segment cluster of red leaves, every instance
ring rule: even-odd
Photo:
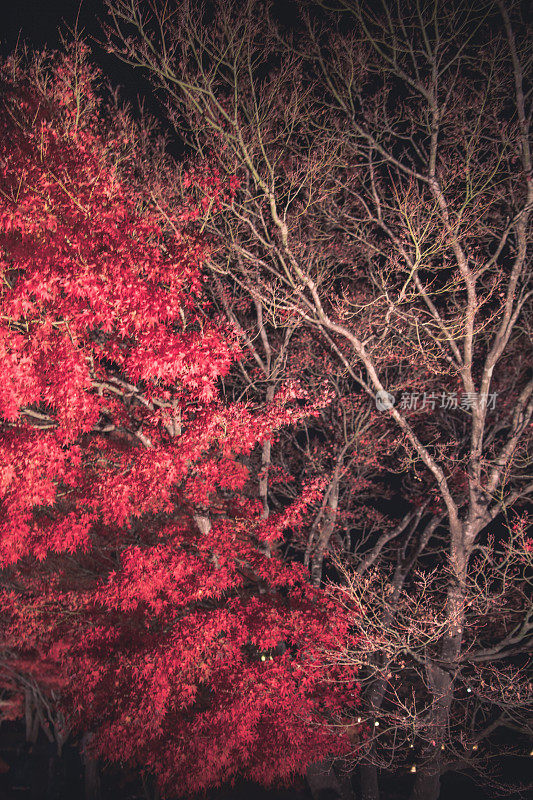
[[[121,144],[109,135],[91,87],[91,75],[79,52],[56,62],[44,93],[32,88],[26,72],[3,68],[4,100],[0,110],[0,269],[2,273],[0,335],[3,377],[0,389],[0,555],[4,577],[2,642],[11,685],[18,669],[63,690],[63,701],[73,725],[93,732],[95,749],[110,758],[141,763],[156,774],[164,791],[185,794],[243,775],[266,782],[292,774],[327,751],[339,751],[345,744],[315,722],[346,699],[321,665],[321,653],[347,633],[347,621],[339,609],[308,586],[301,568],[261,554],[258,542],[282,537],[284,528],[300,519],[306,498],[267,525],[259,520],[259,508],[240,493],[249,477],[239,458],[272,432],[315,409],[302,403],[302,393],[289,388],[264,409],[223,402],[218,384],[240,352],[231,333],[210,319],[202,298],[202,264],[207,246],[186,229],[190,200],[174,213],[180,232],[165,233],[144,199],[130,189],[113,163]],[[213,181],[213,203],[225,188]]]

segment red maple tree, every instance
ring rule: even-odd
[[[288,524],[295,527],[314,496],[312,488],[285,511],[264,520],[260,506],[243,493],[249,474],[241,459],[276,429],[315,412],[325,400],[308,401],[298,386],[284,386],[261,407],[222,400],[219,383],[240,352],[232,330],[211,316],[203,296],[202,266],[208,244],[187,227],[199,210],[186,195],[163,229],[159,214],[127,178],[132,144],[126,126],[108,123],[94,87],[98,78],[79,43],[62,56],[35,60],[27,69],[12,61],[2,66],[3,101],[0,110],[0,268],[2,272],[0,346],[4,368],[0,397],[2,610],[3,614],[1,664],[4,685],[12,694],[37,687],[49,697],[53,711],[41,723],[61,745],[70,729],[91,733],[93,751],[121,761],[141,762],[167,792],[184,794],[215,785],[240,773],[265,782],[291,775],[325,752],[339,752],[345,744],[315,722],[347,699],[347,690],[335,691],[319,655],[348,631],[345,615],[306,583],[304,569],[264,554]],[[208,172],[210,204],[228,198],[236,186]]]

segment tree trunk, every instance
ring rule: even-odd
[[[269,485],[269,472],[271,464],[271,449],[272,443],[271,439],[265,439],[262,446],[261,463],[261,469],[259,481],[259,493],[261,502],[263,507],[261,515],[262,519],[268,519],[270,512],[268,493]],[[275,389],[274,385],[269,385],[266,392],[266,400],[269,404],[273,400]],[[263,544],[265,554],[270,558],[272,555],[272,548],[268,541]]]
[[[49,755],[48,758],[48,770],[47,783],[46,800],[63,800],[67,784],[66,775],[66,765],[64,760],[58,754],[54,743],[49,743],[48,748]]]
[[[25,734],[26,742],[31,745],[35,745],[37,741],[39,733],[40,721],[37,707],[32,693],[30,689],[25,689]]]
[[[468,553],[464,545],[464,530],[452,531],[451,564],[454,575],[453,581],[448,590],[446,607],[447,611],[447,631],[440,649],[440,660],[448,669],[443,668],[428,658],[426,669],[428,685],[432,695],[432,704],[430,712],[430,721],[427,731],[428,744],[418,769],[410,800],[438,800],[440,792],[440,781],[443,766],[442,762],[441,747],[445,740],[454,690],[452,676],[453,664],[460,655],[462,647],[465,606],[465,578],[468,561]]]
[[[89,747],[93,734],[91,733],[85,733],[82,739],[82,755],[84,766],[84,778],[85,800],[100,800],[100,777],[98,761],[91,753]]]
[[[440,793],[440,782],[442,767],[437,757],[433,757],[418,767],[417,777],[411,795],[411,800],[438,800]]]
[[[262,516],[266,520],[269,516],[268,486],[269,472],[271,461],[271,439],[267,438],[263,443],[261,458],[261,470],[259,482],[259,493],[261,501],[263,507]],[[269,385],[266,391],[266,402],[269,403],[274,399],[275,386]]]
[[[338,510],[339,490],[340,477],[336,475],[333,480],[326,510],[325,510],[323,526],[318,538],[311,560],[311,581],[314,586],[320,586],[322,577],[324,554],[328,546],[331,537],[335,528]]]
[[[351,789],[350,782],[346,776],[339,777],[334,770],[334,762],[330,758],[325,760],[309,765],[306,772],[306,777],[311,793],[313,800],[353,800],[353,793]]]
[[[379,800],[380,796],[379,787],[377,767],[373,764],[362,764],[360,767],[360,780],[361,800]]]

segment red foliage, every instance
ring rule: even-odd
[[[78,52],[56,62],[44,91],[31,87],[29,76],[12,66],[3,70],[6,98],[0,110],[0,268],[2,272],[0,342],[3,365],[0,405],[1,494],[0,551],[5,580],[2,595],[5,686],[19,672],[61,689],[73,726],[94,732],[95,750],[115,760],[140,762],[157,775],[164,790],[185,794],[231,779],[239,773],[267,782],[303,769],[307,762],[346,745],[316,724],[326,702],[330,715],[343,698],[327,680],[320,654],[348,631],[342,612],[306,584],[303,569],[261,554],[259,542],[281,537],[285,526],[298,520],[304,499],[282,516],[261,523],[259,507],[241,494],[248,472],[239,459],[275,429],[314,411],[302,402],[302,393],[288,388],[263,409],[222,400],[218,384],[240,352],[231,331],[210,320],[202,294],[204,242],[186,230],[195,215],[189,198],[174,213],[172,236],[163,231],[148,202],[128,187],[126,165],[118,169],[125,136],[109,132],[92,88],[90,71]],[[211,184],[213,203],[226,189],[215,175]]]

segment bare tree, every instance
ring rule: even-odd
[[[419,760],[412,800],[437,798],[441,775],[451,762],[444,757],[451,728],[464,733],[466,721],[455,723],[455,699],[469,688],[478,663],[509,662],[497,680],[514,684],[516,661],[531,644],[531,603],[522,583],[499,594],[503,571],[488,549],[487,531],[532,496],[530,438],[533,396],[531,373],[531,275],[528,264],[533,187],[531,156],[531,50],[519,3],[382,2],[379,8],[345,0],[301,9],[300,20],[287,29],[275,8],[263,2],[219,3],[214,11],[181,2],[174,5],[125,0],[109,0],[108,48],[126,62],[147,72],[167,107],[169,121],[197,157],[207,158],[221,180],[239,179],[237,191],[217,209],[206,207],[200,224],[213,238],[212,270],[217,279],[251,299],[257,311],[257,338],[246,332],[250,353],[271,383],[270,329],[290,331],[305,326],[323,340],[352,392],[376,402],[397,445],[391,455],[373,426],[375,445],[386,469],[405,473],[404,490],[417,485],[428,504],[412,506],[403,520],[368,538],[360,549],[344,548],[345,579],[353,594],[376,599],[375,620],[393,637],[395,654],[416,640],[407,650],[426,698],[414,715]],[[314,552],[315,582],[320,581],[322,543],[331,539],[331,520],[338,507],[339,476],[344,472],[344,442],[332,463],[326,504],[307,544],[307,561]],[[496,643],[473,651],[468,625],[473,625],[470,602],[487,621],[498,597],[511,614]],[[371,657],[370,710],[382,708],[390,642],[383,640]],[[472,712],[489,733],[510,722],[508,710],[491,717],[497,701]],[[163,210],[173,197],[168,181],[157,181],[153,189]],[[392,570],[392,605],[372,582],[384,587],[387,564]],[[376,774],[369,769],[365,797],[378,797]],[[508,551],[518,552],[511,524],[504,527]],[[266,474],[272,453],[267,447],[262,456]],[[396,692],[398,709],[407,702]]]

